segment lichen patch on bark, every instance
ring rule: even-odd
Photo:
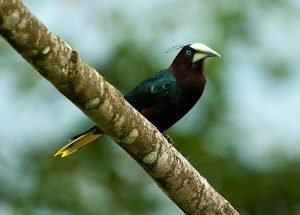
[[[85,105],[84,104],[86,110],[94,109],[94,108],[98,107],[98,106],[100,103],[100,99],[101,98],[97,97],[95,98],[94,98],[86,102]]]
[[[115,126],[116,128],[120,129],[124,123],[125,122],[125,118],[122,114],[122,116],[117,115],[114,120]]]
[[[2,27],[5,29],[10,29],[15,27],[13,26],[16,26],[20,21],[20,14],[18,10],[14,10],[9,16],[5,17],[3,22]]]
[[[48,54],[51,48],[49,47],[51,46],[47,46],[43,48],[45,49],[42,50],[42,54]]]
[[[153,164],[157,159],[158,153],[154,151],[152,152],[151,152],[143,158],[143,162],[147,164]]]
[[[133,129],[126,137],[122,139],[122,142],[126,144],[130,144],[134,142],[138,136],[139,134],[138,129]]]
[[[165,176],[168,172],[172,170],[172,166],[174,159],[170,158],[173,156],[170,156],[167,152],[165,153],[164,153],[158,158],[157,165],[154,170],[155,170],[155,175],[158,177],[165,177]]]
[[[21,19],[21,20],[18,25],[18,28],[23,29],[27,26],[27,20],[25,19]]]

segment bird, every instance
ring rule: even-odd
[[[154,74],[140,83],[132,90],[124,96],[125,100],[135,108],[142,115],[155,126],[162,134],[182,118],[185,114],[189,112],[201,97],[205,88],[206,80],[204,72],[204,60],[209,57],[221,57],[221,55],[203,43],[193,43],[175,48],[180,49],[180,50],[169,67]],[[95,125],[86,131],[70,139],[68,144],[56,152],[54,156],[59,156],[64,157],[73,153],[105,134],[102,130]]]

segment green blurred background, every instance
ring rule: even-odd
[[[178,149],[189,156],[189,160],[210,183],[221,194],[242,214],[300,214],[300,98],[299,72],[300,0],[213,0],[207,1],[157,0],[145,1],[131,0],[127,1],[117,0],[90,1],[76,0],[23,0],[24,4],[52,31],[71,44],[88,63],[99,70],[102,75],[123,93],[128,92],[140,81],[158,70],[167,68],[177,52],[165,53],[171,46],[199,42],[205,43],[222,55],[222,59],[210,59],[206,60],[207,87],[201,100],[188,115],[168,132],[175,142]],[[0,215],[37,215],[102,214],[106,215],[153,214],[182,214],[175,204],[167,198],[141,168],[121,149],[107,137],[65,159],[53,158],[54,152],[66,143],[69,137],[88,128],[93,123],[20,57],[2,38],[0,44],[0,128]]]

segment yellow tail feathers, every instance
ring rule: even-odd
[[[55,156],[61,155],[61,157],[64,157],[69,155],[75,152],[79,149],[90,143],[94,140],[98,138],[104,134],[102,133],[100,133],[98,128],[96,127],[94,127],[85,132],[80,135],[75,136],[75,138],[70,140],[70,142],[65,146],[55,153],[54,157]]]

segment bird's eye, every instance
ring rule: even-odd
[[[191,56],[192,55],[192,51],[190,50],[186,50],[186,55]]]

